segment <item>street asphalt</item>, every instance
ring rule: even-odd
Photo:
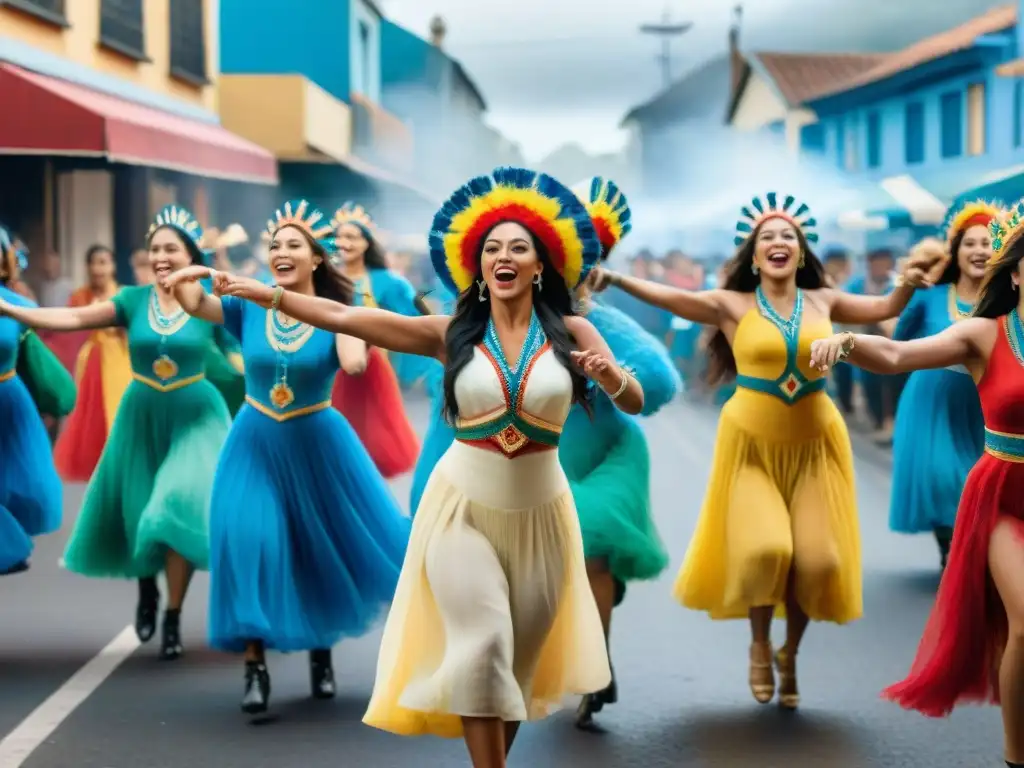
[[[745,622],[715,623],[676,604],[670,588],[697,518],[714,441],[715,411],[680,401],[645,423],[651,444],[655,514],[673,562],[660,581],[631,586],[624,605],[614,615],[612,649],[621,699],[598,716],[605,734],[584,733],[573,729],[573,706],[541,723],[523,726],[509,764],[534,768],[812,768],[935,768],[982,768],[1002,765],[1000,716],[995,708],[965,708],[946,720],[929,720],[879,700],[879,690],[906,673],[938,583],[938,554],[930,538],[897,536],[886,529],[890,475],[884,453],[855,437],[864,565],[865,618],[849,626],[812,625],[800,656],[801,710],[790,714],[753,702],[746,683],[749,633]],[[372,687],[380,631],[342,644],[334,650],[339,696],[328,702],[311,701],[305,655],[271,657],[273,717],[255,724],[241,714],[242,662],[204,648],[207,577],[196,577],[183,617],[186,656],[177,663],[157,662],[155,642],[133,651],[130,631],[137,591],[133,583],[87,580],[64,571],[58,564],[83,492],[79,485],[66,488],[66,518],[62,532],[40,539],[30,572],[0,579],[0,768],[381,768],[433,768],[469,765],[462,742],[397,737],[365,727],[360,720]],[[418,426],[425,426],[427,404],[415,397],[408,405]],[[407,505],[408,478],[393,484],[398,498]],[[122,654],[126,659],[103,679]]]

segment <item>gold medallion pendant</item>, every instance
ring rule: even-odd
[[[274,407],[280,410],[286,408],[294,402],[295,398],[293,390],[284,382],[279,382],[271,388],[269,396],[271,402]]]
[[[157,358],[152,365],[152,371],[157,378],[162,381],[166,381],[175,377],[179,370],[177,364],[165,354]]]

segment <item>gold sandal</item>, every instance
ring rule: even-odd
[[[770,642],[753,642],[750,648],[749,684],[752,695],[757,702],[763,704],[769,703],[775,695],[776,686],[774,673],[772,665],[772,648]],[[768,659],[763,661],[758,659]]]
[[[775,665],[779,675],[779,687],[778,700],[780,707],[789,710],[794,710],[798,708],[800,701],[800,695],[798,691],[796,669],[795,654],[791,657],[784,649],[780,649],[775,655]]]

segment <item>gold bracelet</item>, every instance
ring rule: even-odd
[[[622,396],[628,387],[630,378],[630,374],[625,368],[620,366],[621,383],[618,389],[615,393],[608,393],[609,398],[614,401],[615,400]]]
[[[840,351],[840,360],[845,359],[851,354],[855,347],[855,335],[851,332],[845,332],[845,338],[842,343]]]
[[[273,296],[271,307],[275,311],[279,309],[280,303],[282,299],[284,291],[284,287],[278,286],[275,290]]]

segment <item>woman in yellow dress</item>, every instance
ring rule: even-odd
[[[735,376],[737,389],[721,411],[711,474],[699,521],[674,589],[684,606],[707,612],[713,619],[749,618],[752,634],[748,682],[755,700],[764,704],[775,698],[776,684],[770,629],[774,613],[781,608],[787,617],[786,643],[774,656],[780,706],[792,710],[799,705],[795,657],[809,620],[847,623],[862,614],[861,554],[851,447],[846,425],[826,390],[826,380],[809,366],[810,342],[832,335],[832,322],[863,325],[894,317],[906,306],[916,285],[925,283],[925,272],[917,262],[907,268],[902,285],[886,297],[855,296],[827,287],[824,269],[810,247],[817,238],[808,206],[770,194],[742,209],[736,240],[738,247],[721,289],[694,292],[605,271],[594,277],[599,287],[612,284],[641,300],[686,319],[718,329],[709,346],[711,382]]]

